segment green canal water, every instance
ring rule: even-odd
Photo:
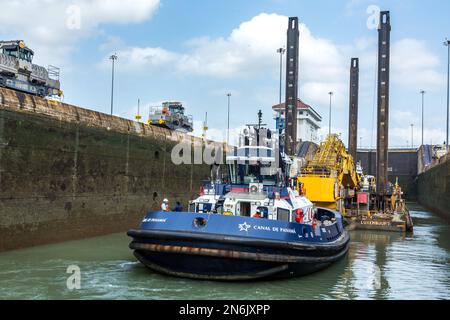
[[[7,252],[0,254],[0,299],[257,299],[437,299],[450,299],[450,226],[431,213],[425,211],[416,205],[410,205],[415,225],[415,234],[405,236],[394,233],[351,231],[352,241],[348,255],[342,260],[323,271],[305,277],[287,280],[246,283],[222,283],[181,279],[155,274],[138,263],[128,248],[129,239],[124,233],[88,239]],[[79,266],[81,273],[81,290],[69,290],[66,283],[71,274],[67,274],[67,268],[72,265]]]

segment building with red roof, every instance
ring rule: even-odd
[[[318,132],[321,127],[322,118],[319,114],[314,108],[309,105],[305,103],[300,99],[298,99],[297,104],[297,108],[298,112],[297,117],[297,141],[300,142],[309,141],[319,143],[319,139]],[[285,103],[273,105],[272,109],[275,111],[275,119],[280,112],[284,119],[285,113]]]

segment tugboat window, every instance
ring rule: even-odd
[[[276,185],[276,175],[274,171],[272,173],[271,164],[260,164],[262,163],[254,164],[235,164],[237,163],[229,165],[229,172],[230,178],[232,183],[237,184],[262,183],[265,185]]]
[[[240,202],[240,214],[241,216],[250,217],[251,215],[251,204],[248,202]]]
[[[219,214],[223,214],[224,213],[224,209],[222,205],[221,206],[217,206],[216,208],[216,212]]]
[[[277,220],[284,221],[285,221],[289,222],[290,210],[278,208],[277,211]]]
[[[269,212],[267,207],[258,207],[259,211],[260,210],[262,217],[262,218],[267,219],[269,218]]]

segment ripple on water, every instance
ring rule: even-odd
[[[449,262],[450,226],[443,223],[435,216],[420,209],[412,212],[415,225],[414,235],[403,236],[395,233],[369,232],[354,231],[350,233],[352,241],[347,256],[330,267],[315,274],[295,279],[241,283],[227,283],[181,279],[156,274],[137,262],[128,248],[129,238],[122,234],[33,248],[0,254],[0,299],[7,299],[254,299],[258,300],[293,299],[450,299],[450,271]],[[66,288],[66,281],[69,276],[66,272],[69,265],[78,265],[81,270],[81,290],[71,291]]]

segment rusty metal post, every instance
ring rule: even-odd
[[[388,141],[389,119],[389,84],[390,62],[390,34],[391,30],[390,19],[390,15],[389,11],[382,11],[380,14],[380,22],[378,32],[379,36],[378,51],[378,106],[377,129],[377,193],[380,195],[385,195],[388,182]]]
[[[287,65],[286,77],[286,93],[285,116],[285,147],[287,155],[294,156],[296,152],[297,140],[297,120],[298,80],[298,70],[299,48],[299,32],[298,17],[289,17],[289,25],[287,33],[287,60],[286,67]]]
[[[359,85],[359,58],[351,58],[350,77],[350,82],[349,105],[349,138],[348,147],[349,153],[353,158],[356,163],[357,155],[357,149],[358,115],[358,107]]]

